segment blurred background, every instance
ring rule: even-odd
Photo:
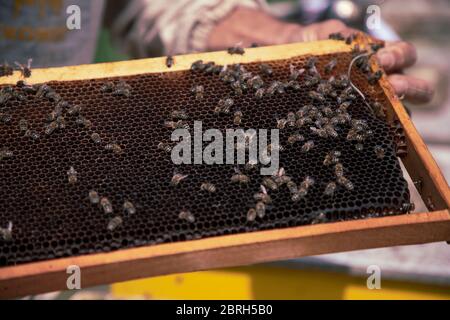
[[[418,299],[437,298],[450,299],[450,246],[444,243],[390,248],[312,257],[263,265],[161,277],[72,292],[54,293],[25,299],[107,299],[112,298],[135,299],[357,299],[365,298],[374,299]],[[450,178],[450,58],[450,0],[396,0],[374,1],[324,0],[272,1],[268,0],[266,9],[281,20],[306,24],[336,18],[351,26],[365,31],[384,40],[402,39],[411,42],[416,46],[419,56],[418,64],[404,72],[429,80],[436,88],[436,95],[429,104],[419,106],[407,104],[412,116],[413,121],[442,170],[448,182]],[[99,32],[91,34],[93,62],[105,62],[131,59],[130,55],[113,42],[110,28],[101,27]],[[378,265],[382,271],[382,290],[369,290],[366,285],[367,269],[370,265]],[[380,6],[382,19],[381,28],[370,30],[366,28],[367,8],[372,5]],[[418,210],[426,210],[415,192],[414,199]],[[108,6],[115,6],[109,1]],[[177,1],[170,1],[175,6]]]

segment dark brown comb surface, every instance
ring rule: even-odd
[[[340,131],[338,139],[319,139],[306,129],[299,130],[307,140],[314,140],[317,147],[307,154],[301,152],[301,142],[281,153],[281,165],[298,184],[308,175],[317,181],[304,200],[294,204],[286,187],[272,194],[273,202],[264,218],[251,223],[246,220],[247,210],[256,204],[252,197],[259,189],[261,178],[256,171],[252,175],[248,187],[230,183],[235,166],[211,166],[201,165],[176,167],[171,161],[170,155],[156,148],[161,141],[169,141],[171,131],[164,128],[164,122],[170,119],[170,111],[186,109],[191,127],[194,120],[203,121],[203,128],[233,129],[233,115],[217,115],[212,112],[221,98],[234,97],[236,106],[243,112],[242,127],[267,130],[276,127],[276,117],[285,117],[287,113],[312,102],[308,95],[309,89],[303,88],[299,91],[287,90],[286,94],[256,99],[252,92],[235,98],[230,87],[219,80],[218,76],[187,71],[161,74],[145,74],[123,78],[131,87],[131,97],[119,97],[99,91],[106,79],[48,83],[69,103],[83,105],[83,115],[93,123],[92,129],[85,130],[68,117],[67,128],[45,137],[43,131],[46,115],[55,108],[51,102],[28,95],[25,102],[9,102],[7,108],[13,117],[12,124],[0,124],[0,147],[14,152],[14,158],[0,160],[0,227],[5,228],[10,220],[14,223],[12,242],[0,241],[0,266],[13,265],[55,258],[110,251],[125,248],[209,237],[221,235],[310,224],[319,213],[325,213],[330,221],[356,219],[399,212],[403,203],[409,202],[409,191],[401,171],[387,123],[369,114],[360,96],[348,110],[354,119],[366,119],[374,135],[365,142],[363,151],[357,151],[354,143],[346,140],[348,128]],[[96,206],[90,204],[88,196],[90,190],[95,190],[112,201],[116,215],[122,215],[122,205],[127,198],[136,205],[137,214],[124,217],[123,225],[112,232],[107,231],[107,223],[114,215],[106,215]],[[340,150],[347,177],[354,183],[355,189],[350,192],[339,186],[334,197],[327,197],[323,193],[328,182],[335,180],[333,168],[322,165],[325,155],[332,150]],[[266,82],[289,79],[289,64],[304,65],[307,56],[289,60],[270,62],[275,74],[263,77]],[[352,80],[372,100],[388,103],[379,85],[370,86],[362,72],[354,70]],[[338,57],[338,66],[333,74],[345,74],[352,56],[348,53],[318,57],[317,67],[321,73],[331,58]],[[117,155],[92,142],[90,135],[96,131],[104,142],[117,142],[125,152]],[[26,119],[32,129],[40,131],[42,137],[35,142],[21,134],[18,123],[20,119]],[[196,83],[205,86],[205,98],[197,102],[190,90]],[[213,182],[219,190],[214,194],[200,192],[200,184],[205,181]],[[169,184],[175,171],[189,175],[177,188]],[[195,224],[179,220],[180,210],[189,210],[196,216]],[[78,181],[74,186],[67,183],[67,172],[72,165],[78,173]],[[298,130],[288,128],[279,132],[284,146],[289,135]],[[377,159],[374,150],[377,145],[387,150],[384,160]],[[259,72],[258,64],[248,64],[248,71]],[[337,108],[335,101],[327,99],[326,105]]]

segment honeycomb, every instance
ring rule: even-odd
[[[301,81],[302,89],[257,100],[253,93],[234,97],[232,89],[217,76],[187,71],[120,77],[131,86],[131,97],[117,96],[100,91],[106,80],[118,81],[114,78],[64,82],[49,82],[50,86],[69,103],[83,105],[83,115],[93,123],[92,129],[82,128],[71,119],[64,130],[58,130],[48,137],[43,134],[44,119],[54,108],[52,102],[26,94],[26,101],[9,101],[6,108],[13,118],[10,123],[0,124],[0,147],[14,152],[14,157],[0,160],[0,227],[5,228],[9,221],[13,222],[13,239],[9,242],[0,239],[0,266],[15,265],[51,259],[114,251],[120,249],[311,224],[323,212],[328,221],[359,219],[402,213],[402,205],[410,201],[410,194],[399,164],[393,139],[386,121],[368,112],[359,96],[348,111],[354,118],[367,120],[373,135],[364,145],[364,151],[357,151],[353,142],[347,141],[345,132],[336,139],[319,139],[305,129],[300,130],[307,140],[314,140],[317,147],[307,154],[301,152],[301,143],[280,153],[280,164],[295,181],[301,181],[307,174],[317,180],[304,200],[294,204],[287,189],[271,193],[273,202],[264,218],[247,222],[247,211],[256,204],[252,197],[259,189],[261,178],[257,170],[249,175],[252,181],[246,186],[229,182],[236,166],[202,165],[174,166],[169,155],[156,147],[162,141],[169,141],[171,132],[164,124],[174,110],[187,109],[190,120],[203,121],[203,128],[216,128],[222,130],[235,127],[231,115],[217,115],[213,111],[219,100],[232,96],[243,114],[242,128],[272,129],[276,127],[276,118],[312,102]],[[334,179],[334,171],[323,165],[323,159],[330,150],[342,151],[341,161],[355,187],[351,192],[339,186],[334,197],[326,197],[323,192],[327,183]],[[388,102],[379,85],[370,86],[362,71],[353,69],[352,81],[363,91],[370,102],[379,101],[385,106]],[[272,76],[262,75],[265,81],[289,79],[289,64],[304,65],[308,55],[292,59],[268,62],[274,71]],[[317,68],[321,74],[331,58],[338,58],[338,65],[332,74],[346,73],[352,56],[347,53],[318,56]],[[109,216],[89,202],[88,195],[92,189],[111,200],[115,214]],[[91,135],[96,131],[104,142],[115,142],[123,148],[123,154],[115,154],[92,142]],[[40,132],[41,137],[34,141],[19,131],[19,119],[27,119],[30,127]],[[132,201],[138,210],[132,217],[122,214],[122,205],[126,199]],[[176,188],[169,185],[175,171],[190,176]],[[205,87],[205,98],[198,102],[190,91],[198,83]],[[123,224],[112,232],[107,230],[108,222],[116,215],[123,216]],[[199,187],[204,181],[213,182],[217,188],[216,194],[201,192]],[[72,186],[67,183],[67,172],[72,165],[78,173],[78,182]],[[178,218],[181,210],[188,210],[196,216],[194,224]],[[379,160],[373,151],[377,145],[386,150],[385,159]],[[293,128],[280,131],[280,142],[284,145]],[[259,63],[245,65],[249,71],[259,72]],[[336,102],[328,98],[325,105],[335,108]]]

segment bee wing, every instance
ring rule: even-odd
[[[262,186],[261,184],[260,189],[263,194],[268,194],[266,187],[263,185]]]

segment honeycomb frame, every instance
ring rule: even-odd
[[[381,246],[449,240],[449,197],[448,186],[411,123],[400,102],[393,93],[386,79],[381,79],[381,84],[391,106],[388,110],[388,121],[399,120],[405,130],[410,151],[403,161],[411,176],[423,180],[421,194],[425,202],[438,212],[353,221],[347,221],[315,226],[304,226],[242,234],[224,235],[216,237],[179,243],[162,244],[146,247],[39,262],[0,269],[0,296],[28,294],[44,289],[30,283],[30,278],[39,280],[52,290],[62,288],[66,281],[62,282],[69,261],[81,267],[83,271],[83,282],[92,285],[163,274],[252,263],[297,257],[307,255],[377,247]],[[321,41],[313,43],[249,49],[244,56],[230,56],[223,52],[199,54],[175,57],[175,64],[169,71],[165,65],[165,58],[148,59],[110,64],[36,70],[29,82],[34,83],[53,81],[69,81],[91,79],[93,74],[102,75],[97,78],[122,77],[144,73],[176,72],[189,69],[192,62],[200,59],[226,64],[279,60],[308,55],[324,55],[350,51],[350,47],[338,41]],[[118,272],[113,269],[120,267],[131,267],[132,271]],[[105,270],[105,277],[100,279],[95,270]],[[16,76],[0,80],[15,84]],[[258,249],[263,243],[266,248],[259,254]],[[400,236],[396,235],[399,229],[404,231]],[[157,266],[156,270],[150,270],[152,265]],[[362,241],[355,241],[354,237],[359,237]],[[417,232],[423,229],[428,232]]]

